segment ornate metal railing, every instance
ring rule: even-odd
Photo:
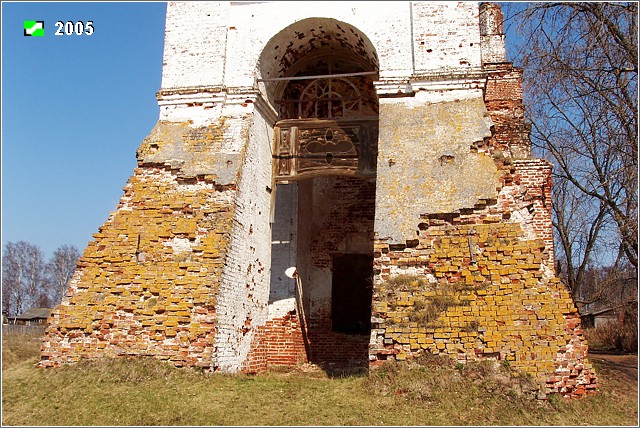
[[[375,176],[376,170],[378,127],[378,118],[360,119],[293,119],[279,121],[275,127],[275,140],[274,159],[275,175],[277,180],[288,180],[326,174],[343,174],[367,177]]]

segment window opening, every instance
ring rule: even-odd
[[[293,119],[327,119],[332,120],[344,118],[359,118],[374,117],[378,115],[377,98],[373,89],[373,82],[377,75],[377,71],[366,71],[362,65],[353,60],[325,55],[318,56],[316,63],[310,62],[294,76],[269,79],[283,81],[285,85],[280,99],[276,103],[280,120]]]

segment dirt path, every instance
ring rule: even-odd
[[[629,384],[630,387],[633,388],[633,393],[637,394],[638,390],[638,355],[620,355],[610,354],[590,353],[589,358],[596,366],[596,370],[606,377],[616,378]]]

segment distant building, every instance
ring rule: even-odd
[[[583,328],[602,328],[609,324],[616,323],[622,324],[628,313],[632,313],[634,302],[630,302],[626,304],[619,304],[608,302],[593,302],[595,303],[587,304],[580,308],[580,312]]]
[[[10,319],[11,324],[21,325],[36,326],[41,326],[45,325],[47,320],[50,315],[52,308],[32,308],[17,316]],[[3,315],[3,324],[4,322],[4,313]]]
[[[600,328],[612,323],[624,323],[630,319],[637,318],[637,303],[638,293],[637,280],[632,272],[626,272],[624,267],[620,272],[613,272],[610,267],[589,271],[586,279],[581,284],[576,297],[577,305],[584,328]]]

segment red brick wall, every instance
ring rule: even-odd
[[[317,229],[312,232],[313,238],[310,247],[312,269],[324,269],[331,272],[333,268],[333,256],[341,253],[358,252],[373,253],[373,236],[375,209],[375,182],[368,181],[353,177],[334,177],[329,185],[332,189],[330,199],[320,203],[331,204],[331,209]],[[369,336],[344,334],[332,331],[330,296],[328,300],[312,302],[314,309],[309,311],[308,327],[309,351],[309,361],[322,365],[367,365]],[[329,287],[329,297],[331,284],[329,279],[327,284],[315,284],[314,287]],[[354,245],[353,237],[357,237],[359,243]]]
[[[529,129],[524,120],[524,106],[522,100],[522,69],[513,67],[510,63],[487,66],[488,78],[485,93],[485,104],[495,127],[495,149],[508,153],[512,153],[514,158],[530,158],[530,143],[528,137]]]
[[[303,329],[295,310],[283,317],[270,320],[263,326],[259,327],[255,335],[251,350],[243,368],[244,372],[253,373],[263,371],[272,366],[293,366],[307,361],[306,339],[303,333]]]
[[[310,361],[322,366],[332,367],[333,366],[368,367],[368,348],[370,337],[369,335],[350,335],[343,333],[333,331],[331,320],[329,314],[323,314],[312,319],[309,324],[309,341]]]

